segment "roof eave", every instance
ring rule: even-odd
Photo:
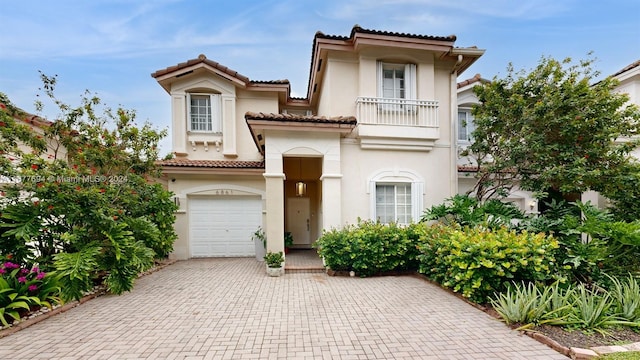
[[[213,168],[209,167],[187,166],[180,166],[162,165],[161,169],[163,174],[167,175],[176,174],[196,174],[209,175],[213,174],[218,175],[262,175],[264,172],[264,168],[246,168],[242,169],[236,168]]]

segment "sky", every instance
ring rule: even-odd
[[[356,0],[215,1],[211,0],[64,0],[52,1],[30,0],[0,0],[0,89],[17,107],[53,120],[59,113],[53,105],[45,103],[44,111],[37,113],[34,104],[42,84],[39,71],[49,76],[57,75],[56,96],[65,103],[77,106],[86,89],[95,94],[108,106],[135,109],[139,123],[149,122],[159,129],[170,128],[170,97],[149,74],[196,57],[201,53],[253,80],[290,80],[293,97],[305,97],[314,35],[318,30],[328,35],[348,36],[355,23],[366,29],[437,36],[457,35],[457,47],[477,46],[486,53],[459,77],[459,82],[480,73],[483,78],[505,77],[509,62],[518,70],[530,70],[537,65],[542,57],[584,59],[596,57],[595,69],[607,76],[640,59],[640,0]],[[161,142],[163,155],[171,151],[168,137]]]

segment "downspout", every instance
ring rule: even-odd
[[[450,185],[453,193],[449,195],[454,197],[458,192],[458,179],[457,156],[457,113],[457,72],[461,65],[463,60],[463,54],[458,54],[456,62],[450,74],[451,97],[450,104],[450,120],[450,160],[452,165],[450,175]]]

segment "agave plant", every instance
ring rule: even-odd
[[[611,281],[613,286],[610,292],[613,299],[615,312],[617,312],[623,319],[633,322],[640,323],[640,286],[634,277],[630,273],[629,276],[624,282],[614,277],[608,276]]]
[[[626,320],[615,311],[615,306],[614,301],[609,292],[600,293],[596,290],[590,290],[581,284],[575,290],[572,297],[573,301],[567,320],[565,324],[572,327],[589,331],[596,331],[604,335],[607,334],[605,328],[621,325],[633,326],[638,325]]]

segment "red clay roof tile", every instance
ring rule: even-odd
[[[357,121],[354,116],[343,116],[331,117],[311,115],[282,114],[268,113],[262,113],[248,112],[244,115],[246,120],[261,120],[284,121],[297,122],[320,123],[352,124],[356,125]]]
[[[264,161],[247,161],[225,160],[202,160],[180,159],[171,159],[157,162],[162,166],[175,167],[187,167],[210,168],[218,168],[251,169],[264,169]]]

